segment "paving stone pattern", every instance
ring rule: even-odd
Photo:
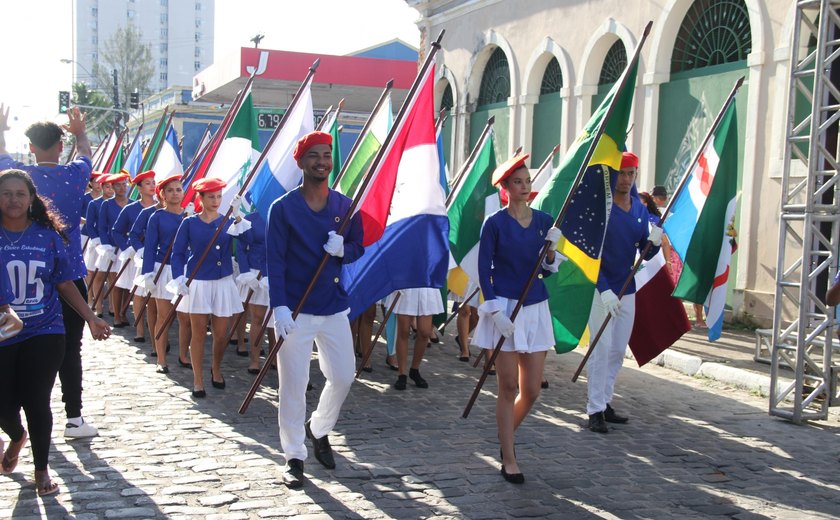
[[[744,390],[655,366],[636,369],[628,359],[618,379],[615,409],[631,417],[629,424],[612,426],[608,435],[593,434],[584,428],[585,378],[573,385],[569,380],[581,357],[578,352],[548,358],[547,373],[550,385],[517,433],[517,454],[527,482],[520,487],[507,483],[500,477],[494,413],[495,381],[489,380],[468,420],[460,417],[480,371],[456,360],[457,350],[451,336],[430,348],[421,370],[431,387],[425,390],[410,385],[403,393],[391,388],[396,375],[383,364],[383,348],[377,345],[373,370],[354,385],[332,439],[338,468],[326,471],[312,456],[306,462],[307,485],[301,490],[288,490],[278,481],[283,462],[276,427],[276,375],[272,372],[245,416],[236,412],[253,377],[246,373],[247,359],[236,356],[231,346],[224,363],[227,388],[219,391],[206,382],[208,398],[196,401],[190,396],[191,373],[177,365],[175,347],[169,357],[170,375],[155,374],[149,346],[132,344],[128,332],[104,342],[85,342],[85,417],[101,430],[95,439],[66,441],[63,437],[64,415],[58,383],[52,399],[56,426],[50,464],[62,493],[41,499],[35,496],[31,452],[25,448],[16,473],[0,477],[0,518],[206,518],[210,519],[283,518],[564,518],[682,518],[840,518],[840,420],[835,412],[828,421],[799,426],[767,415],[767,401]],[[311,379],[316,388],[308,393],[310,413],[324,380],[313,361]]]

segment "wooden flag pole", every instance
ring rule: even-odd
[[[274,132],[240,188],[237,196],[240,197],[244,194],[253,178],[258,172],[265,157],[288,119],[288,115],[292,112],[300,97],[304,88],[309,85],[321,59],[316,59],[295,95]],[[205,247],[195,267],[189,276],[186,285],[190,285],[224,227],[233,211],[233,207],[229,206],[214,234]],[[184,296],[179,294],[161,329],[156,336],[156,340],[172,322],[176,314],[176,308]],[[219,131],[220,138],[224,138],[224,133]],[[253,75],[246,86],[250,86]],[[245,90],[243,90],[242,100],[245,96]]]
[[[471,167],[489,135],[495,121],[495,116],[491,116],[487,121],[477,142],[471,151],[470,154],[451,184],[451,189],[445,200],[445,205],[447,209],[455,198],[454,196],[458,190],[461,182]]]
[[[627,85],[630,70],[637,65],[641,50],[651,30],[652,22],[648,22],[632,57],[620,78],[616,93],[606,112],[586,153],[574,181],[554,222],[554,227],[559,227],[564,219],[573,196],[580,184],[598,143],[606,128],[606,123],[614,109],[619,95]],[[503,335],[497,343],[488,361],[485,366],[473,392],[463,412],[462,417],[467,418],[495,361],[506,339]],[[515,322],[516,317],[523,306],[524,300],[540,271],[542,263],[547,254],[551,244],[549,241],[545,241],[528,281],[522,291],[510,317],[511,322]]]
[[[392,314],[395,307],[401,296],[402,292],[398,290],[384,316],[371,343],[371,347],[364,354],[360,364],[355,374],[355,378],[359,378],[363,367],[369,362],[373,350],[378,340],[385,328],[387,322]]]
[[[453,312],[442,325],[438,327],[438,331],[442,333],[447,325],[457,316],[457,312]],[[476,288],[469,294],[467,298],[465,298],[463,304],[469,301],[478,294],[480,288]]]
[[[393,86],[394,80],[390,79],[386,84],[385,88],[381,94],[368,118],[353,145],[348,156],[333,183],[332,188],[335,189],[339,184],[339,182],[345,173],[348,166],[357,152],[362,140],[371,127],[372,122]]]
[[[660,220],[659,227],[663,227],[677,197],[687,184],[691,174],[699,161],[701,156],[718,127],[726,111],[733,101],[744,80],[744,76],[738,79],[723,106],[717,115],[688,168],[685,171]],[[593,338],[587,351],[573,375],[571,381],[576,382],[611,319],[612,315],[607,313],[603,322],[597,333]],[[648,241],[630,271],[617,297],[619,301],[625,294],[637,271],[652,247],[652,243]]]
[[[410,107],[410,103],[416,95],[425,76],[427,71],[432,65],[434,57],[440,48],[440,42],[446,32],[442,30],[437,39],[431,44],[431,48],[418,74],[413,83],[386,139],[378,151],[366,173],[359,188],[337,230],[335,234],[342,235],[349,223],[366,189],[384,156],[386,150],[400,128],[403,120]],[[322,258],[292,315],[292,319],[296,319],[301,311],[331,255],[325,253]],[[270,363],[265,363],[254,380],[239,410],[239,414],[244,414],[268,371]],[[283,343],[282,336],[272,347],[268,359],[275,357]],[[267,312],[266,323],[268,318]]]
[[[534,176],[531,181],[532,186],[537,180],[546,169],[555,156],[559,152],[560,144],[557,144],[552,150],[542,163]]]

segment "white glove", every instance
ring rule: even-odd
[[[269,289],[269,283],[268,278],[267,276],[263,276],[263,277],[259,279],[259,285],[263,290],[268,291]]]
[[[242,219],[237,222],[235,220],[227,229],[226,233],[231,236],[238,236],[252,228],[251,221],[244,219]]]
[[[259,288],[260,283],[258,279],[259,271],[254,269],[249,272],[240,274],[236,279],[236,283],[255,291]]]
[[[506,338],[508,338],[513,335],[515,327],[513,323],[505,313],[501,311],[493,313],[490,315],[494,321],[495,327],[499,330],[500,334]]]
[[[560,265],[568,259],[567,257],[555,251],[555,258],[553,263],[548,263],[547,257],[543,259],[542,268],[555,274],[558,270]]]
[[[556,227],[551,227],[546,233],[545,239],[551,243],[551,249],[556,250],[557,245],[560,240],[563,236],[561,230]]]
[[[620,301],[613,291],[608,289],[600,293],[600,297],[605,308],[613,318],[617,318],[618,316],[621,305]]]
[[[231,207],[232,211],[231,216],[237,220],[241,220],[244,216],[242,212],[242,197],[238,194],[233,197],[231,203]]]
[[[96,262],[96,266],[100,271],[104,271],[108,269],[116,259],[115,249],[113,245],[101,244],[96,247],[96,251],[99,256]]]
[[[195,215],[195,207],[192,201],[185,207],[185,217],[190,217],[194,215]]]
[[[118,257],[120,261],[124,262],[136,254],[136,252],[133,247],[129,246],[128,248],[120,252],[119,256]]]
[[[275,332],[281,335],[281,337],[285,340],[291,332],[297,328],[291,312],[289,308],[285,306],[275,307],[273,311]]]
[[[140,247],[142,248],[138,249],[134,257],[134,259],[135,263],[139,265],[141,264],[144,257],[144,248]]]
[[[650,230],[648,239],[654,247],[660,246],[663,233],[663,230],[660,226],[652,225]]]
[[[166,289],[177,297],[178,295],[185,296],[189,295],[189,288],[186,284],[186,278],[183,274],[167,283]]]
[[[327,242],[323,245],[324,250],[331,255],[337,257],[344,257],[344,239],[342,235],[338,234],[334,231],[330,231],[328,234],[328,238]]]
[[[136,276],[133,282],[137,286],[150,292],[155,288],[154,278],[156,274],[151,272],[149,273],[143,274]]]

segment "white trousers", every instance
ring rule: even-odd
[[[326,379],[326,383],[320,396],[317,408],[311,415],[310,424],[313,435],[318,438],[328,434],[337,422],[341,407],[354,380],[355,372],[355,360],[352,337],[348,317],[349,310],[328,316],[300,314],[295,321],[297,327],[285,340],[277,355],[279,384],[278,397],[278,421],[281,444],[286,460],[295,459],[305,460],[307,456],[305,442],[306,388],[309,381],[309,371],[313,340],[317,346],[320,368]]]
[[[587,415],[603,412],[611,401],[613,396],[615,379],[623,363],[625,353],[632,331],[635,313],[635,293],[621,297],[621,307],[617,318],[611,318],[587,363],[588,398],[587,407]],[[596,291],[588,323],[590,334],[593,339],[602,325],[607,313],[599,295]]]

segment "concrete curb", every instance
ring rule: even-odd
[[[770,386],[770,376],[760,374],[714,362],[704,362],[700,357],[675,351],[667,350],[649,362],[670,369],[692,377],[699,377],[706,378],[736,387],[765,396],[769,396]],[[625,352],[625,358],[635,360],[629,348]],[[791,380],[787,379],[780,379],[779,383],[783,385],[790,384]]]

